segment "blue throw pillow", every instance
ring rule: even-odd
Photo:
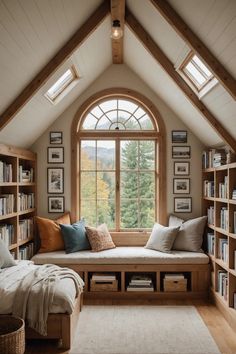
[[[68,225],[60,224],[62,234],[65,245],[65,249],[66,253],[72,253],[78,251],[91,249],[89,242],[86,235],[85,225],[84,221],[79,221],[71,225]]]

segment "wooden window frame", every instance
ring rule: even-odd
[[[122,88],[113,88],[101,91],[92,96],[84,102],[77,112],[72,123],[71,132],[71,217],[73,222],[80,218],[80,207],[79,203],[80,199],[80,183],[79,179],[80,175],[80,141],[86,139],[97,139],[102,136],[102,140],[117,139],[124,140],[128,139],[139,140],[143,140],[147,139],[156,141],[156,166],[157,170],[156,175],[156,221],[165,225],[167,221],[166,206],[166,135],[164,123],[158,111],[151,101],[139,93],[135,91]],[[153,122],[155,130],[145,131],[101,131],[87,131],[81,129],[86,114],[95,106],[103,101],[114,98],[119,99],[127,99],[133,101],[147,111]],[[113,231],[113,234],[124,234],[125,236],[137,234],[137,236],[141,232],[129,230],[121,231]],[[117,210],[116,213],[119,214],[121,210]],[[144,230],[142,233],[149,232]]]
[[[207,77],[203,70],[197,65],[193,62],[192,63],[192,58],[197,54],[192,51],[191,51],[184,60],[182,64],[180,65],[179,69],[184,76],[185,79],[192,84],[199,94],[202,90],[202,89],[206,87],[215,77],[213,74],[209,77]],[[199,84],[194,77],[186,68],[187,64],[189,63],[191,62],[200,73],[206,80],[202,85],[199,85]],[[200,57],[199,60],[201,60]]]

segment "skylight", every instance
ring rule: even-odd
[[[213,75],[201,60],[195,54],[191,53],[191,55],[187,57],[187,58],[182,65],[180,69],[184,74],[193,84],[197,89],[199,91],[209,83],[214,77]]]
[[[59,96],[75,81],[78,77],[74,68],[75,67],[72,67],[70,68],[64,72],[64,74],[60,76],[60,77],[49,89],[46,93],[45,95],[53,104]]]

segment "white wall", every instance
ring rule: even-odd
[[[63,131],[63,144],[65,151],[65,161],[64,165],[56,165],[56,167],[64,167],[65,171],[64,189],[65,203],[65,209],[70,211],[71,193],[70,177],[71,175],[71,161],[70,154],[71,148],[70,141],[71,127],[72,121],[80,105],[93,94],[106,88],[121,87],[135,90],[144,95],[155,104],[161,115],[166,127],[167,139],[167,213],[173,213],[173,205],[174,201],[173,194],[173,170],[174,162],[172,156],[171,130],[188,130],[188,142],[186,145],[191,145],[190,175],[191,181],[192,213],[184,214],[175,214],[185,219],[201,215],[201,159],[202,151],[204,147],[192,132],[189,131],[183,123],[169,107],[138,77],[125,65],[112,65],[69,107],[33,145],[31,149],[38,154],[38,215],[45,217],[55,218],[59,215],[48,214],[47,209],[47,167],[54,167],[47,164],[47,148],[49,145],[49,131]]]

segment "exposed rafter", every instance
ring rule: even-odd
[[[0,117],[0,130],[2,130],[14,117],[19,111],[33,96],[45,83],[53,74],[72,54],[94,31],[110,12],[110,8],[108,0],[104,0],[103,2],[95,11],[84,24],[80,27],[70,39],[57,53],[44,67],[24,89],[17,97],[7,108]]]
[[[171,26],[194,51],[203,61],[217,78],[233,98],[236,100],[236,81],[228,71],[224,67],[218,60],[210,51],[207,47],[188,26],[178,14],[171,6],[166,0],[150,0],[155,7]]]
[[[125,0],[111,0],[111,18],[112,22],[115,20],[119,20],[121,28],[124,32],[124,27],[125,7]],[[122,64],[123,62],[123,37],[119,38],[121,39],[112,39],[112,52],[113,64]]]
[[[212,127],[221,138],[230,146],[233,151],[236,151],[236,141],[217,119],[214,116],[203,103],[199,100],[197,96],[193,91],[176,71],[172,63],[138,21],[129,10],[130,9],[126,8],[125,19],[126,23],[128,26],[144,46],[158,62],[179,87],[186,96],[195,107],[199,111]]]

